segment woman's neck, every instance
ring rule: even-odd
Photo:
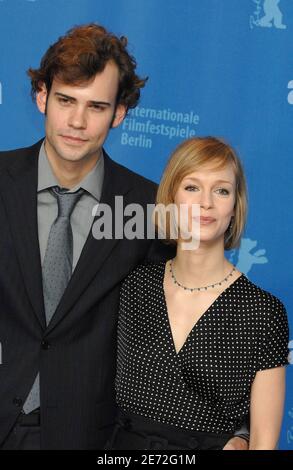
[[[215,283],[220,281],[227,276],[233,267],[226,259],[224,255],[224,250],[223,246],[218,244],[213,246],[201,246],[197,249],[192,251],[188,250],[182,250],[178,244],[176,256],[173,262],[173,266],[177,276],[182,284],[188,287],[197,286],[203,286]]]

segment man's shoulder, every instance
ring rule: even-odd
[[[21,165],[23,162],[27,162],[28,156],[35,157],[38,153],[42,143],[42,140],[41,140],[31,146],[25,147],[9,150],[4,151],[0,151],[0,172],[4,169]]]
[[[153,181],[137,173],[123,165],[115,161],[111,158],[105,152],[105,157],[107,162],[111,165],[111,171],[116,171],[119,175],[119,177],[127,179],[127,181],[132,183],[136,186],[143,188],[144,190],[148,188],[152,191],[157,190],[158,184]]]

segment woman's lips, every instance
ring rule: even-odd
[[[196,217],[194,218],[198,223],[199,221],[201,225],[207,225],[212,223],[215,222],[216,219],[215,219],[211,217],[206,217],[200,216],[202,217]]]
[[[200,217],[200,224],[205,225],[211,224],[211,223],[215,222],[215,219],[210,217]]]

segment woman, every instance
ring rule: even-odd
[[[246,184],[240,161],[230,146],[215,138],[193,138],[182,143],[171,156],[158,189],[157,204],[166,207],[172,202],[182,215],[184,205],[188,207],[188,222],[186,227],[179,221],[176,257],[166,263],[142,265],[130,274],[122,285],[118,335],[118,365],[116,381],[117,402],[120,409],[119,419],[108,448],[115,449],[222,449],[239,426],[250,411],[250,449],[274,449],[278,442],[283,410],[285,382],[285,366],[287,362],[288,327],[285,309],[277,298],[253,284],[225,258],[225,251],[238,246],[244,228],[246,213]],[[167,224],[167,237],[170,241],[175,211]],[[192,233],[193,249],[187,249],[186,236]],[[199,215],[191,211],[193,207],[199,207]],[[200,225],[199,233],[195,230],[199,221]],[[158,227],[162,232],[161,221]]]

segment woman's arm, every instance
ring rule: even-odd
[[[276,448],[278,441],[282,421],[285,393],[285,367],[277,367],[275,368],[258,371],[252,385],[251,392],[250,425],[250,441],[249,450],[272,450]]]

